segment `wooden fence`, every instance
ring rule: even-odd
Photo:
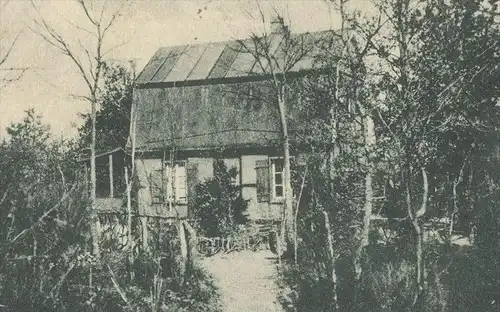
[[[211,256],[220,252],[227,253],[234,251],[251,250],[251,251],[264,250],[270,250],[274,252],[276,251],[276,243],[278,234],[278,227],[271,225],[261,225],[259,226],[246,228],[246,230],[234,235],[226,237],[210,237],[198,236],[198,246],[197,248],[199,253],[204,256]]]

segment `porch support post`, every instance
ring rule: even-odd
[[[110,190],[109,197],[112,198],[114,197],[114,192],[113,175],[113,153],[109,154],[109,176]]]

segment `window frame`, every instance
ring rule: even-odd
[[[271,201],[274,202],[283,202],[285,199],[285,194],[284,175],[284,157],[269,157],[270,166],[271,170],[270,182],[271,190]],[[282,181],[281,184],[277,184],[276,181],[276,162],[279,160],[283,160],[282,168],[283,170],[280,172]],[[277,196],[276,193],[276,187],[281,185],[283,194],[282,196]]]
[[[175,166],[172,166],[170,161],[162,160],[161,169],[155,169],[154,172],[161,175],[161,179],[160,177],[161,185],[157,188],[161,192],[161,196],[154,196],[151,190],[151,201],[153,205],[168,205],[172,203],[177,204],[186,204],[187,202],[188,191],[187,178],[187,161],[174,161]],[[184,196],[180,197],[178,190],[181,189],[181,185],[179,181],[179,174],[178,167],[182,167],[180,166],[184,167],[184,175],[183,179],[184,189]],[[173,176],[174,182],[173,184],[166,178],[171,176]],[[150,180],[152,183],[153,179],[152,176],[153,172],[150,172]],[[167,171],[174,169],[174,174],[172,175]],[[175,198],[172,196],[171,192],[175,192]],[[152,188],[151,183],[150,184],[150,188]]]
[[[283,189],[283,196],[279,197],[276,196],[275,181],[275,164],[276,160],[285,160],[283,156],[273,156],[268,158],[270,169],[270,174],[271,176],[269,178],[270,180],[269,184],[271,189],[270,192],[270,202],[273,203],[283,203],[285,200],[285,195],[284,172],[284,161],[283,162],[283,171],[281,172],[282,176],[282,184],[277,184],[278,186],[281,185]],[[290,162],[292,162],[295,158],[295,156],[289,156]],[[292,197],[295,198],[294,190],[292,185]],[[290,172],[291,176],[292,172]]]
[[[175,198],[175,202],[180,203],[186,203],[187,201],[187,162],[185,161],[178,161],[173,163],[175,163]],[[183,197],[180,197],[179,194],[178,190],[180,189],[179,177],[178,173],[178,169],[181,164],[183,168],[184,166],[184,177],[183,175],[184,183],[184,192]],[[172,197],[170,195],[169,199],[170,201]]]

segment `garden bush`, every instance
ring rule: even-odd
[[[248,205],[248,201],[244,199],[241,194],[241,186],[236,184],[237,170],[233,168],[228,169],[222,159],[216,159],[213,164],[214,176],[201,183],[196,186],[193,209],[193,215],[196,220],[200,232],[207,237],[227,237],[236,233],[248,221],[246,213]]]

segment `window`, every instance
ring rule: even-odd
[[[280,202],[284,200],[286,191],[284,173],[284,158],[273,157],[265,160],[258,160],[255,162],[256,180],[257,202]],[[293,161],[293,156],[289,159]],[[292,196],[294,195],[292,189]]]
[[[284,198],[284,163],[283,159],[275,158],[271,160],[271,172],[272,197],[279,200]]]
[[[175,166],[175,172],[173,176],[175,176],[174,184],[175,196],[176,200],[181,201],[186,201],[187,194],[186,187],[186,164],[184,163],[180,163]]]
[[[153,171],[150,177],[150,187],[152,195],[152,200],[153,204],[162,204],[170,202],[185,202],[187,197],[186,176],[186,166],[185,162],[176,163],[173,167],[169,162],[164,162],[161,169]]]

